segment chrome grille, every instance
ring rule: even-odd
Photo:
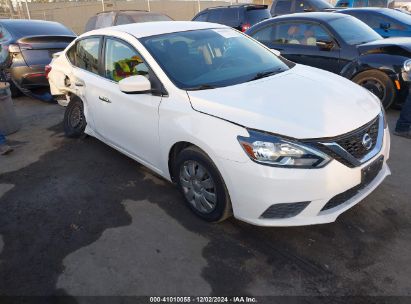
[[[377,142],[378,132],[378,127],[379,121],[378,117],[372,121],[368,124],[355,131],[351,134],[346,137],[336,141],[338,144],[354,157],[359,160],[369,153],[375,146]],[[372,140],[372,146],[366,150],[362,142],[365,134],[368,134]]]
[[[378,116],[368,123],[361,127],[353,131],[337,137],[324,140],[319,139],[315,142],[311,141],[317,148],[331,156],[336,160],[349,167],[357,167],[369,160],[379,153],[382,147],[384,131],[384,114],[381,112]],[[363,139],[365,134],[368,134],[372,142],[372,144],[368,148],[363,145]]]

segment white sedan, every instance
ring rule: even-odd
[[[191,210],[206,221],[220,221],[232,215],[241,220],[261,226],[291,226],[333,222],[342,213],[369,195],[390,173],[386,162],[389,156],[390,138],[383,111],[378,98],[354,83],[328,72],[290,62],[242,33],[222,25],[200,22],[161,22],[132,24],[92,31],[82,35],[55,57],[47,71],[52,93],[62,105],[67,105],[64,120],[65,133],[69,137],[79,137],[84,133],[97,138],[146,166],[168,180],[177,184]]]

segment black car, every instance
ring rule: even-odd
[[[11,86],[12,95],[15,96],[22,92],[28,94],[33,93],[38,90],[47,89],[49,86],[45,73],[45,66],[50,63],[53,53],[64,50],[69,43],[76,38],[76,35],[70,30],[61,24],[56,22],[33,20],[2,19],[0,22],[0,68],[2,80],[10,82]]]
[[[336,9],[331,4],[326,1],[322,0],[273,0],[272,6],[270,11],[272,16],[278,16],[292,13],[307,12],[330,11]]]
[[[208,8],[202,11],[195,16],[191,21],[199,21],[210,22],[227,25],[243,32],[255,24],[265,19],[271,18],[271,16],[267,5],[243,4],[245,5],[236,5],[224,6]]]
[[[365,23],[373,29],[384,38],[393,37],[411,37],[411,15],[395,10],[387,8],[358,8],[344,9],[337,12],[350,15],[357,18]]]
[[[408,95],[408,72],[411,68],[411,40],[407,38],[392,38],[384,39],[363,22],[351,16],[342,14],[318,12],[308,14],[304,13],[280,16],[260,23],[248,30],[247,34],[269,47],[280,51],[285,58],[294,62],[324,69],[348,78],[369,90],[379,97],[386,109],[394,102],[402,103]]]
[[[96,29],[118,25],[134,23],[150,22],[157,21],[172,21],[173,19],[168,16],[164,14],[151,12],[143,10],[127,10],[121,11],[107,11],[99,13],[89,19],[85,27],[85,32]]]

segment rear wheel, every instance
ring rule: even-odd
[[[84,133],[85,128],[87,124],[84,114],[84,107],[83,103],[80,98],[74,96],[69,103],[66,109],[63,122],[64,126],[65,135],[68,137],[73,138],[81,137]]]
[[[381,102],[385,109],[388,109],[394,101],[396,97],[396,90],[394,84],[390,78],[384,73],[380,71],[376,70],[370,70],[372,71],[367,71],[357,74],[352,80],[356,83],[362,86],[371,92],[379,98]]]
[[[192,146],[181,151],[177,157],[174,168],[174,175],[180,190],[184,196],[187,204],[192,211],[198,216],[207,221],[214,222],[222,221],[231,216],[232,212],[230,199],[224,182],[218,170],[210,158],[202,151],[196,147]]]

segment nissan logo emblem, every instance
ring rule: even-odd
[[[362,144],[365,148],[366,150],[370,150],[373,144],[373,140],[372,139],[368,133],[365,133],[362,139]]]

